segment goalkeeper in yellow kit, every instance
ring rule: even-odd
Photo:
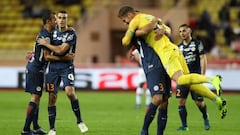
[[[119,11],[118,17],[125,23],[128,24],[128,28],[122,40],[122,45],[126,46],[130,45],[131,41],[134,36],[141,36],[149,46],[151,46],[160,58],[170,78],[174,80],[178,85],[186,85],[190,87],[190,90],[194,91],[199,94],[212,100],[216,102],[219,108],[220,112],[221,118],[225,117],[227,112],[226,101],[220,98],[221,90],[221,85],[220,87],[221,80],[221,76],[217,75],[212,77],[209,77],[202,75],[194,73],[189,73],[188,67],[182,54],[176,45],[171,42],[168,36],[164,33],[170,33],[170,28],[161,22],[161,20],[149,14],[145,14],[134,10],[133,8],[128,6],[123,6]],[[216,88],[217,94],[216,96],[213,92],[201,83],[210,83]],[[161,37],[156,33],[159,29],[162,33]]]

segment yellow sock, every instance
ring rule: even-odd
[[[190,85],[190,90],[191,90],[202,96],[212,100],[216,102],[217,98],[217,96],[208,88],[204,85],[202,84],[194,84]]]
[[[209,78],[203,75],[202,75],[195,73],[190,73],[192,74],[188,74],[180,76],[177,82],[178,85],[187,85],[194,84],[207,83],[209,82]]]

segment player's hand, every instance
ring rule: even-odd
[[[44,46],[49,43],[48,42],[44,37],[40,37],[42,38],[38,38],[37,41],[38,45],[43,45]]]
[[[74,31],[76,30],[72,27],[68,27],[67,30],[70,30]]]
[[[32,51],[28,51],[26,54],[25,58],[27,61],[31,61],[33,57],[33,52]]]
[[[75,56],[75,54],[73,53],[68,53],[65,55],[67,58],[67,60],[73,60]]]
[[[156,41],[160,39],[165,33],[165,30],[163,29],[159,29],[161,28],[157,29],[154,31],[156,35],[155,38]]]

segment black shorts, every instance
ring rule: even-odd
[[[163,94],[167,96],[171,96],[172,91],[171,86],[171,80],[164,69],[160,68],[155,68],[157,69],[154,69],[146,74],[146,77],[148,85],[149,91],[150,89],[151,96],[154,96],[156,94]]]
[[[74,68],[72,65],[71,67],[63,69],[57,69],[53,71],[49,71],[46,76],[46,88],[48,92],[52,92],[57,93],[60,86],[61,80],[63,83],[63,88],[65,88],[67,86],[74,86]]]
[[[177,86],[176,94],[176,98],[185,98],[185,100],[188,96],[189,92],[191,93],[191,96],[194,101],[203,101],[204,99],[202,98],[204,97],[198,94],[193,91],[191,91],[189,87],[185,86]]]
[[[32,94],[36,94],[41,96],[42,94],[43,87],[44,81],[44,75],[43,71],[33,71],[26,69],[26,86],[25,91],[28,92]]]

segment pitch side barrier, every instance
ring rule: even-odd
[[[75,69],[75,83],[76,89],[80,89],[101,90],[133,90],[137,87],[138,81],[137,75],[138,73],[138,67],[78,67],[78,65]],[[1,74],[0,83],[0,90],[5,88],[10,89],[23,89],[25,86],[25,67],[0,67],[0,76]],[[224,91],[240,91],[240,85],[239,80],[240,72],[240,68],[222,69],[209,69],[208,67],[207,73],[205,73],[209,76],[220,74],[223,78],[222,87]],[[205,85],[211,89],[213,89],[212,85],[207,84]],[[173,83],[173,88],[175,88],[175,83]]]

